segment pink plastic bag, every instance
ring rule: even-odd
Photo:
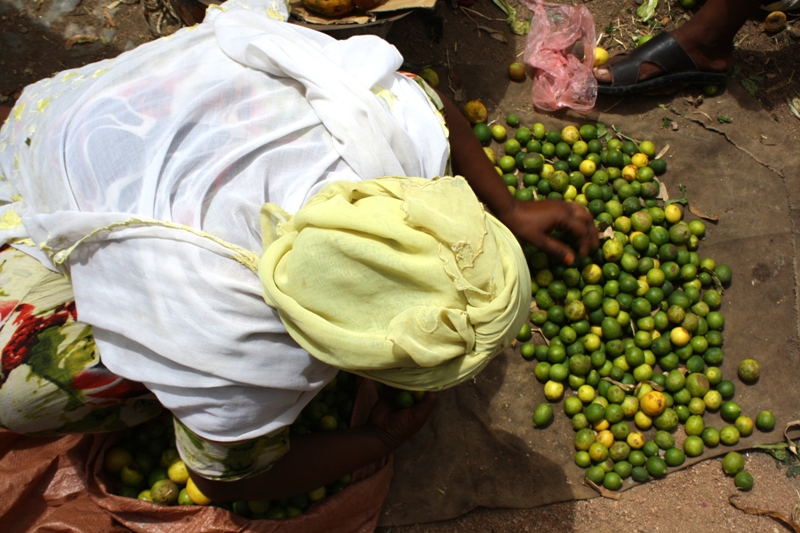
[[[553,111],[567,107],[579,112],[587,112],[593,108],[597,94],[597,82],[592,73],[594,58],[595,36],[593,17],[584,5],[573,6],[539,2],[534,0],[525,0],[533,15],[525,47],[524,60],[529,74],[533,79],[532,99],[535,106],[546,111]],[[572,53],[577,42],[578,52],[582,43],[583,62]]]

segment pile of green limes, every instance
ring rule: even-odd
[[[175,448],[172,416],[163,416],[137,427],[126,430],[117,445],[108,449],[104,456],[104,470],[119,480],[118,495],[165,505],[214,505],[251,519],[286,519],[304,513],[312,504],[340,491],[350,484],[352,478],[349,474],[330,484],[313,490],[309,493],[289,498],[271,501],[254,500],[217,503],[212,502],[202,494],[191,479],[188,470]],[[305,408],[290,428],[290,436],[320,431],[331,431],[348,427],[356,395],[356,379],[354,375],[340,371],[335,378],[325,386]]]
[[[592,212],[599,230],[604,233],[599,251],[566,267],[532,246],[523,246],[531,270],[534,310],[518,336],[522,357],[535,362],[534,373],[550,403],[539,404],[532,413],[534,427],[546,427],[553,419],[553,403],[560,402],[574,429],[575,462],[592,482],[617,491],[628,477],[638,483],[664,476],[670,467],[680,467],[687,457],[699,457],[706,447],[737,444],[740,437],[751,435],[754,425],[764,432],[774,429],[775,419],[770,411],[759,413],[755,424],[733,400],[736,385],[722,376],[724,317],[721,312],[722,294],[733,278],[729,267],[697,254],[707,226],[700,218],[684,221],[685,198],[673,202],[660,200],[661,186],[657,178],[668,168],[651,141],[636,142],[612,137],[601,123],[548,131],[542,123],[521,127],[519,118],[511,113],[505,120],[515,131],[512,139],[503,125],[476,124],[473,129],[512,195],[523,202],[546,198],[578,202]],[[706,423],[706,412],[719,413],[725,425],[718,429]],[[685,438],[679,446],[673,434],[682,425]],[[547,342],[536,345],[530,341],[537,330]],[[490,146],[493,141],[504,144],[499,158]]]

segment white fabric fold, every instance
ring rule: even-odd
[[[267,17],[279,12],[273,0],[234,1],[210,9],[205,22],[102,62],[58,74],[26,88],[8,123],[0,131],[0,226],[0,242],[11,242],[54,269],[50,254],[74,247],[63,266],[72,277],[79,320],[92,324],[103,363],[120,376],[144,382],[192,431],[211,440],[232,441],[263,435],[290,423],[305,404],[336,374],[336,369],[313,358],[290,338],[276,313],[265,304],[259,279],[243,260],[243,250],[262,255],[260,207],[270,201],[292,214],[329,181],[353,181],[408,170],[427,178],[443,174],[448,157],[447,139],[429,101],[415,83],[393,71],[403,60],[388,42],[357,38],[343,42]],[[245,64],[253,57],[282,69],[271,74]],[[314,61],[285,65],[295,52]],[[283,44],[267,48],[266,29]],[[326,76],[342,77],[326,92]],[[240,50],[246,57],[232,59],[224,51]],[[315,63],[323,60],[324,77]]]

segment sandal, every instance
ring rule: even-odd
[[[727,79],[726,73],[700,71],[692,59],[679,43],[667,32],[662,32],[642,46],[635,49],[623,59],[613,64],[609,68],[613,80],[611,84],[598,83],[598,94],[623,95],[657,91],[667,88],[680,89],[682,85],[693,84],[724,85]],[[639,81],[639,71],[642,63],[652,63],[664,69],[664,74],[650,79]]]

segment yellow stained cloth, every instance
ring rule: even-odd
[[[272,203],[262,207],[262,228],[265,242],[259,272],[267,303],[276,308],[291,337],[315,357],[331,365],[395,387],[413,390],[439,390],[453,386],[477,374],[492,358],[511,342],[528,316],[531,295],[530,276],[520,245],[508,229],[485,211],[466,181],[459,176],[430,180],[419,178],[384,178],[354,182],[332,182],[307,202],[292,218]]]

